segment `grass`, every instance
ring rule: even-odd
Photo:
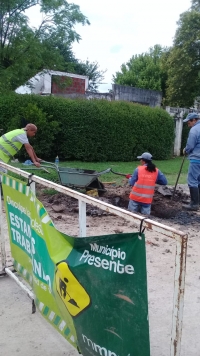
[[[52,188],[48,188],[50,189],[43,189],[43,193],[46,195],[50,195],[51,196],[57,194],[57,191]]]
[[[118,172],[125,174],[132,173],[137,166],[139,165],[139,161],[125,162],[93,162],[71,161],[64,162],[60,162],[60,166],[66,167],[77,168],[89,169],[94,170],[99,172],[108,168],[112,168],[113,171]],[[167,178],[169,185],[175,185],[182,161],[183,161],[183,157],[178,157],[167,160],[158,161],[154,160],[153,163],[164,173]],[[46,179],[51,180],[58,183],[59,181],[58,175],[56,171],[48,168],[50,174],[45,172],[41,170],[32,170],[33,173],[37,175]],[[112,173],[108,173],[106,174],[102,174],[99,179],[103,182],[116,182],[117,185],[121,184],[126,178]],[[187,184],[187,174],[189,162],[186,158],[182,168],[182,172],[179,178],[178,184]],[[20,164],[12,163],[13,166],[25,169],[26,166]],[[35,166],[32,167],[36,168]]]

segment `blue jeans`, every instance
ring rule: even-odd
[[[130,198],[128,206],[128,210],[134,212],[140,212],[142,214],[146,215],[150,215],[151,209],[151,204],[147,204],[135,201],[131,199]]]
[[[190,187],[196,187],[200,186],[200,164],[192,163],[190,161],[188,172],[188,177],[187,179],[189,188]]]

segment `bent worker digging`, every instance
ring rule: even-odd
[[[40,167],[40,163],[43,159],[38,158],[33,148],[30,144],[28,138],[29,137],[33,137],[35,136],[37,132],[37,128],[34,124],[30,123],[28,124],[27,124],[25,128],[13,130],[5,134],[0,137],[0,162],[8,163],[14,156],[14,155],[18,153],[22,146],[24,145],[25,148],[34,165],[37,167]],[[6,173],[8,172],[2,167],[0,167],[0,171]],[[1,181],[1,177],[0,175],[0,179]]]

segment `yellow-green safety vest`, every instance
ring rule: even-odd
[[[26,132],[22,129],[16,129],[5,134],[0,137],[0,160],[1,160],[6,163],[10,161],[9,160],[13,158],[13,157],[21,148],[23,144],[17,141],[15,141],[12,139],[21,134],[23,134]]]

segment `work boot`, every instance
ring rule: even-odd
[[[199,208],[199,188],[197,187],[189,187],[190,191],[190,194],[191,200],[190,204],[187,204],[182,206],[183,208],[184,209],[193,211],[197,211]]]

